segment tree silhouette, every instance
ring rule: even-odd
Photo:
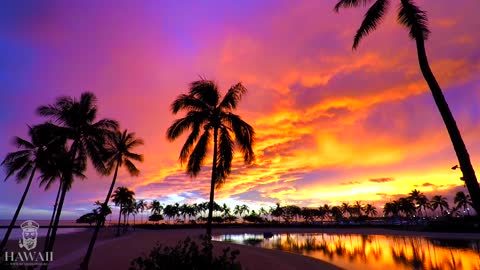
[[[13,143],[20,150],[7,154],[1,165],[6,169],[6,180],[15,174],[17,183],[22,183],[27,177],[28,179],[25,189],[12,219],[0,245],[0,251],[4,249],[10,236],[27,195],[36,172],[40,170],[42,174],[42,182],[49,180],[51,175],[55,174],[56,169],[54,165],[54,157],[66,152],[64,147],[65,141],[52,136],[48,131],[37,126],[38,127],[29,127],[29,133],[30,141],[17,137],[14,138]]]
[[[121,219],[121,215],[125,213],[124,209],[130,202],[134,200],[134,198],[135,192],[131,190],[126,187],[117,187],[116,189],[111,196],[112,200],[115,204],[116,206],[120,206],[118,223],[117,232],[117,236],[121,235],[120,234],[120,229],[121,223],[120,225]]]
[[[105,163],[109,173],[115,168],[113,178],[103,205],[107,205],[112,194],[115,184],[119,167],[124,165],[130,175],[137,176],[139,172],[133,161],[143,162],[143,156],[132,152],[133,148],[140,145],[143,145],[143,140],[136,138],[134,133],[128,133],[127,130],[121,132],[117,130],[109,134],[106,144],[104,154]],[[100,222],[97,222],[95,229],[90,242],[85,256],[81,264],[81,269],[88,269],[89,261],[101,226]]]
[[[74,174],[75,160],[77,159],[85,164],[88,156],[98,172],[103,173],[107,173],[103,161],[103,147],[106,137],[119,126],[116,121],[105,119],[95,122],[97,113],[96,98],[94,94],[86,92],[82,94],[79,100],[69,97],[61,97],[57,99],[56,103],[52,105],[42,106],[37,109],[38,114],[48,117],[55,121],[59,126],[55,131],[57,136],[67,139],[71,141],[67,159],[68,163],[64,165],[64,170],[61,181],[62,188],[50,239],[46,251],[53,251],[59,222],[66,194],[72,185],[74,180]],[[41,269],[47,269],[49,264],[44,264]]]
[[[181,150],[179,159],[182,164],[187,163],[187,173],[192,177],[196,177],[199,173],[204,162],[212,139],[213,139],[213,151],[209,206],[207,225],[207,235],[211,236],[211,229],[214,201],[214,190],[224,182],[231,171],[231,166],[235,144],[238,146],[246,164],[251,164],[254,159],[253,147],[254,139],[254,129],[237,115],[233,113],[242,97],[246,92],[246,88],[240,83],[232,86],[227,92],[222,100],[217,85],[212,81],[202,79],[191,83],[188,94],[181,94],[171,105],[172,114],[176,114],[181,111],[186,111],[187,115],[175,121],[167,130],[167,138],[172,142],[188,130],[192,130]]]
[[[440,195],[436,195],[432,197],[431,202],[431,206],[434,211],[438,208],[440,208],[441,214],[442,215],[444,215],[444,211],[442,210],[450,208],[449,207],[448,202],[446,198]]]
[[[460,192],[457,192],[454,198],[454,203],[456,208],[458,209],[462,208],[464,212],[466,211],[469,217],[470,215],[469,210],[469,206],[472,206],[472,202],[470,196],[465,194],[463,191],[458,191]]]
[[[412,0],[400,0],[398,12],[398,22],[409,30],[409,34],[411,39],[415,40],[416,44],[418,60],[421,72],[431,91],[432,95],[446,127],[458,159],[465,183],[471,196],[476,213],[480,213],[480,187],[466,147],[451,111],[439,85],[429,65],[425,47],[425,43],[430,33],[427,25],[428,19],[425,11],[421,10]],[[363,21],[354,38],[353,49],[357,48],[360,41],[370,33],[375,30],[384,17],[389,6],[392,0],[376,0],[366,13]],[[363,6],[373,1],[371,0],[341,0],[335,6],[335,11],[339,11],[340,8],[346,8]]]

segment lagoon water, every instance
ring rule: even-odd
[[[291,233],[289,234],[276,234],[271,238],[265,240],[262,234],[242,234],[213,236],[214,240],[254,246],[270,249],[276,249],[284,251],[297,253],[326,261],[343,268],[356,270],[373,269],[421,269],[430,270],[453,269],[480,270],[480,240],[436,239],[421,237],[414,237],[379,235],[362,235],[350,234],[346,235],[317,233]]]

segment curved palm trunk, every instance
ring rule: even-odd
[[[55,214],[57,209],[58,203],[62,188],[62,182],[60,181],[57,194],[56,197],[54,207],[52,213],[51,219],[49,225],[49,226],[46,237],[45,238],[45,243],[44,247],[45,251],[47,250],[51,232],[55,218]]]
[[[102,225],[100,220],[98,220],[93,234],[90,242],[85,256],[80,266],[81,269],[84,270],[88,269],[88,266],[91,255],[101,226]],[[117,161],[117,163],[114,174],[112,182],[103,205],[102,204],[102,208],[108,204],[110,198],[114,188],[118,172],[118,170],[120,162]]]
[[[53,250],[56,238],[56,235],[62,210],[66,195],[67,191],[67,186],[64,182],[62,185],[62,190],[58,207],[57,211],[55,215],[55,220],[52,229],[51,237],[50,237],[46,251],[49,252],[53,252]],[[48,269],[48,264],[44,264],[41,268],[43,270]]]
[[[48,240],[48,244],[46,250],[48,252],[53,252],[57,232],[61,214],[66,195],[69,185],[65,183],[65,178],[63,175],[61,179],[62,182],[61,187],[62,185],[60,198],[57,210],[55,214],[55,220],[52,229],[50,239]],[[69,152],[70,158],[70,164],[73,168],[74,161],[76,156],[78,140],[75,140],[72,144]],[[48,269],[48,262],[41,266],[41,270],[45,270]],[[70,181],[73,181],[73,174],[70,170],[69,175],[71,177]]]
[[[11,233],[14,227],[19,214],[24,202],[27,195],[36,171],[36,166],[35,166],[32,171],[29,179],[21,199],[19,203],[12,219],[5,235],[0,245],[0,251],[1,253],[4,249],[7,243]]]
[[[423,38],[419,37],[416,40],[418,59],[421,71],[432,93],[434,99],[448,132],[458,159],[461,170],[463,174],[464,180],[473,202],[473,207],[479,216],[480,214],[480,188],[469,155],[454,118],[451,112],[440,87],[430,68],[427,57]]]
[[[212,220],[214,201],[214,192],[216,180],[216,174],[217,153],[218,149],[217,148],[218,128],[214,128],[214,143],[213,158],[212,167],[211,184],[210,193],[208,218],[207,219],[207,224],[206,233],[208,237],[211,237],[212,225]]]

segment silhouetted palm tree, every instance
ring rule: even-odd
[[[121,220],[121,216],[124,212],[124,207],[130,203],[134,198],[135,192],[131,190],[126,187],[117,187],[113,193],[111,197],[116,206],[120,206],[118,224],[117,232],[117,236],[121,235],[120,234],[120,229],[121,223],[120,225]]]
[[[472,198],[475,210],[480,214],[480,188],[466,147],[451,111],[439,85],[429,65],[425,47],[425,41],[428,37],[430,32],[427,25],[428,21],[425,11],[421,10],[412,0],[400,0],[400,4],[398,12],[398,22],[409,30],[410,38],[414,39],[416,43],[417,53],[419,64],[422,74],[430,89],[438,109],[441,115],[448,132],[458,159],[465,183]],[[363,21],[354,38],[353,47],[355,50],[363,38],[376,29],[378,25],[384,17],[389,6],[392,0],[376,0],[368,10]],[[373,1],[369,0],[341,0],[336,4],[335,9],[337,12],[341,8],[357,7]]]
[[[470,215],[469,210],[469,206],[472,206],[472,202],[470,196],[465,194],[463,191],[458,191],[460,192],[457,192],[454,198],[455,207],[458,209],[463,208],[464,213],[466,211],[469,217]]]
[[[103,155],[103,147],[106,137],[119,126],[116,121],[105,119],[95,122],[97,112],[96,99],[95,94],[86,92],[82,94],[79,100],[69,97],[61,97],[57,99],[56,103],[52,105],[42,106],[37,109],[38,114],[48,117],[55,121],[59,125],[57,136],[71,140],[70,148],[68,152],[68,164],[64,168],[64,172],[62,175],[62,190],[59,201],[51,236],[48,244],[47,251],[53,251],[59,222],[66,194],[69,189],[72,185],[74,180],[73,168],[75,167],[74,163],[77,158],[85,163],[88,156],[99,173],[107,173],[102,159]],[[41,269],[47,269],[48,265],[44,264]]]
[[[108,205],[108,203],[113,191],[118,173],[118,169],[124,165],[130,175],[137,176],[140,172],[132,161],[136,161],[143,162],[143,156],[132,152],[133,148],[140,145],[143,145],[143,140],[136,138],[134,133],[128,133],[127,130],[121,132],[117,130],[114,132],[110,133],[106,142],[104,153],[105,164],[109,172],[110,172],[114,169],[113,179],[103,205]],[[88,269],[89,261],[101,226],[100,222],[97,222],[95,229],[88,247],[87,252],[81,264],[81,269]]]
[[[398,217],[398,215],[400,211],[400,205],[398,201],[391,201],[393,202],[389,202],[385,203],[383,210],[385,216],[389,216],[390,214],[394,217]]]
[[[442,215],[444,215],[444,209],[448,209],[450,207],[446,198],[440,195],[436,195],[432,197],[431,202],[431,206],[434,211],[438,208],[440,208],[441,214]]]
[[[376,216],[377,214],[377,212],[376,207],[371,204],[366,204],[364,208],[365,215],[368,217],[371,216]]]
[[[164,209],[162,204],[158,201],[157,200],[153,200],[150,206],[150,211],[151,211],[153,215],[158,214],[158,215],[162,214],[163,209]]]
[[[28,176],[28,181],[20,201],[8,228],[0,245],[0,252],[4,249],[8,241],[10,234],[14,227],[19,214],[28,193],[36,172],[39,170],[42,172],[42,181],[45,181],[52,172],[47,170],[56,170],[50,166],[52,160],[52,156],[60,153],[64,148],[65,141],[53,137],[47,132],[43,131],[39,128],[35,128],[29,127],[29,136],[31,141],[26,140],[19,137],[14,138],[14,145],[20,150],[7,154],[1,165],[6,169],[6,175],[5,180],[15,174],[17,183],[22,183]]]
[[[422,211],[422,207],[424,208],[428,206],[428,200],[424,194],[418,190],[417,189],[413,189],[408,195],[409,195],[408,198],[416,203],[415,204],[416,209],[418,209],[420,214],[422,214],[421,209]]]
[[[427,216],[427,211],[430,207],[430,202],[426,196],[422,194],[418,197],[418,198],[416,202],[417,203],[417,207],[419,210],[421,215],[423,216]],[[423,208],[423,213],[422,211]]]
[[[137,201],[137,209],[141,216],[141,222],[143,225],[143,212],[147,209],[148,205],[144,199],[141,199]]]
[[[254,139],[254,129],[237,115],[232,113],[237,107],[239,101],[246,92],[246,88],[240,83],[233,86],[228,90],[224,97],[220,101],[220,93],[216,84],[212,81],[202,80],[191,83],[189,93],[180,95],[172,104],[171,109],[174,115],[183,110],[187,112],[187,116],[177,120],[168,128],[167,137],[172,142],[188,130],[191,131],[180,153],[180,163],[187,163],[187,173],[192,177],[197,176],[206,157],[210,142],[213,138],[213,154],[209,208],[207,223],[207,235],[211,235],[211,229],[214,201],[214,189],[222,184],[230,173],[235,143],[239,146],[239,150],[242,152],[245,163],[250,164],[254,159],[253,147]]]

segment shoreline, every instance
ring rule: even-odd
[[[127,269],[134,258],[147,255],[157,243],[164,245],[174,245],[188,236],[195,240],[200,235],[205,233],[204,229],[184,229],[180,228],[172,230],[162,229],[139,229],[133,230],[132,228],[120,237],[115,237],[116,227],[102,228],[92,256],[90,269]],[[274,267],[278,270],[313,269],[335,270],[340,268],[328,262],[299,254],[277,250],[225,242],[214,241],[214,249],[215,253],[221,252],[222,248],[230,247],[241,252],[238,258],[244,268],[252,270],[258,269],[263,270],[267,267]],[[267,228],[244,228],[214,228],[213,236],[232,234],[262,234],[267,231],[275,234],[298,233],[352,234],[372,235],[410,236],[443,239],[480,239],[480,233],[449,233],[406,231],[373,228]],[[88,229],[84,231],[58,235],[54,253],[55,260],[48,269],[70,270],[77,269],[84,255],[93,231]],[[19,251],[18,241],[10,240],[7,246],[11,251]],[[43,248],[44,237],[38,237],[38,247]]]

